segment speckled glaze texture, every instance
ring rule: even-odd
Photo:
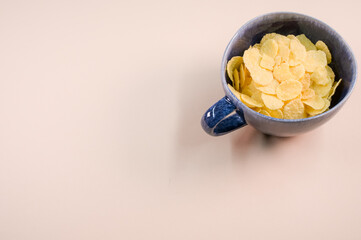
[[[266,134],[278,136],[294,136],[314,129],[331,119],[340,109],[349,97],[355,84],[357,76],[357,66],[356,61],[350,48],[340,35],[330,27],[324,23],[314,18],[301,14],[285,12],[276,12],[267,14],[254,18],[239,29],[226,48],[222,61],[221,70],[221,80],[226,96],[214,105],[206,112],[202,118],[201,123],[204,130],[211,135],[216,136],[222,135],[249,124],[260,131]],[[227,85],[230,81],[225,71],[227,62],[234,56],[241,56],[249,46],[259,42],[263,36],[263,34],[274,32],[285,35],[292,34],[296,35],[304,33],[312,42],[323,41],[328,45],[333,57],[332,63],[330,65],[333,69],[337,79],[342,78],[343,80],[332,99],[330,110],[316,116],[309,118],[292,120],[272,118],[258,113],[249,108],[232,94]]]

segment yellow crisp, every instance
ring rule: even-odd
[[[289,69],[292,74],[296,80],[300,79],[304,76],[305,72],[305,69],[303,65],[304,64],[300,64],[293,67],[290,67]]]
[[[306,111],[311,117],[322,113],[326,111],[329,107],[330,105],[330,101],[327,99],[322,99],[324,102],[324,107],[322,109],[318,110],[316,110],[311,107],[306,106],[305,111],[306,109]]]
[[[244,64],[241,64],[240,67],[240,85],[242,89],[246,84],[246,75],[245,68]]]
[[[239,87],[240,83],[239,74],[237,69],[234,69],[233,76],[235,89],[238,91],[239,91]]]
[[[266,116],[267,116],[271,117],[270,113],[266,110],[264,109],[260,109],[258,112]]]
[[[335,83],[332,87],[327,98],[330,102],[331,98],[335,93],[336,89],[339,85],[341,83],[342,79],[341,79]]]
[[[300,99],[295,99],[291,101],[284,106],[283,114],[285,119],[297,119],[304,118],[305,116],[305,110],[304,105]]]
[[[319,40],[320,41],[317,41],[315,45],[317,49],[323,51],[326,55],[327,60],[327,64],[331,63],[332,59],[331,53],[327,46],[323,41]]]
[[[301,94],[302,89],[302,85],[299,81],[295,80],[287,80],[285,81],[284,81],[277,87],[276,92],[277,96],[280,100],[287,101],[295,98]]]
[[[321,85],[325,85],[331,81],[330,76],[329,78],[328,73],[325,67],[319,67],[315,69],[315,70],[311,75],[311,80],[315,83]]]
[[[288,63],[281,63],[280,65],[275,67],[273,71],[273,74],[274,78],[281,82],[287,80],[292,79],[294,78],[292,72],[291,74],[290,68]]]
[[[276,109],[278,110],[272,110],[268,111],[271,116],[272,117],[282,119],[283,117],[283,113],[281,109]]]
[[[307,89],[303,91],[302,92],[301,99],[304,100],[313,98],[315,95],[315,91],[312,89]]]
[[[312,41],[307,38],[304,34],[301,34],[296,37],[300,42],[300,43],[304,45],[307,51],[313,50],[317,50],[316,46],[312,43]]]
[[[305,90],[309,88],[311,83],[310,76],[310,74],[309,73],[305,73],[303,77],[300,79],[299,80],[302,85],[302,89]]]
[[[314,84],[310,87],[314,89],[316,95],[321,96],[319,97],[324,97],[328,95],[330,93],[332,85],[332,81],[329,82],[329,83],[325,85],[320,85]]]
[[[232,82],[234,81],[233,79],[233,75],[234,69],[238,69],[243,61],[243,58],[240,56],[236,56],[234,57],[233,57],[228,61],[227,65],[226,69],[227,67],[227,73]]]
[[[326,69],[329,77],[330,77],[331,81],[334,81],[335,77],[335,75],[331,67],[327,66],[326,65]]]
[[[261,61],[260,62],[260,66],[265,69],[267,70],[271,70],[272,72],[275,63],[274,58],[273,58],[269,56],[264,54],[262,57]]]
[[[261,40],[260,44],[262,45],[263,43],[269,39],[273,39],[276,35],[276,33],[267,33],[269,34],[265,34]]]
[[[273,59],[277,54],[278,50],[278,46],[277,42],[273,39],[267,39],[262,45],[260,49],[261,54],[266,55]]]
[[[315,95],[315,96],[309,99],[303,100],[303,103],[312,108],[315,110],[319,110],[323,108],[325,103],[321,97],[317,95]]]
[[[290,42],[290,49],[293,56],[296,61],[303,61],[305,59],[306,55],[306,49],[300,42],[297,38],[296,39],[292,39]]]
[[[284,104],[283,101],[278,99],[277,97],[270,95],[262,93],[261,96],[262,99],[265,106],[266,107],[271,110],[276,110],[282,108]]]
[[[276,94],[276,88],[278,87],[279,83],[277,80],[273,79],[271,83],[265,86],[261,85],[255,84],[255,87],[260,91],[264,93],[273,95]]]
[[[235,90],[229,83],[228,86],[232,93],[239,99],[240,99],[241,93],[240,92]]]
[[[263,107],[263,104],[261,102],[257,101],[254,99],[244,94],[240,94],[240,98],[245,105],[247,105],[247,106],[252,108],[253,107]]]
[[[323,51],[317,50],[318,51],[313,50],[306,52],[306,57],[304,61],[304,66],[306,71],[309,72],[314,72],[315,69],[319,67],[325,67],[327,64],[326,55]]]

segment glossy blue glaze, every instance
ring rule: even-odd
[[[230,101],[228,97],[224,97],[211,107],[207,110],[202,119],[201,123],[203,128],[208,134],[216,136],[223,135],[229,132],[237,129],[246,125],[243,115],[243,111],[236,109],[235,105]]]
[[[223,99],[213,105],[211,109],[216,109],[215,116],[211,119],[207,119],[208,110],[202,118],[202,125],[206,132],[212,135],[216,136],[224,134],[248,124],[262,132],[270,135],[281,136],[292,136],[309,131],[323,124],[333,117],[341,108],[349,97],[355,84],[357,77],[357,66],[355,58],[350,48],[340,35],[333,29],[326,24],[314,18],[302,14],[285,12],[277,12],[263,15],[255,18],[248,22],[239,29],[226,48],[222,61],[221,70],[221,80],[227,98],[233,106],[226,105],[228,110],[223,111],[219,109],[225,106]],[[230,81],[225,71],[227,62],[234,56],[241,56],[246,49],[251,45],[258,43],[265,33],[275,32],[285,35],[292,34],[297,35],[303,33],[314,42],[321,40],[325,42],[331,51],[333,59],[331,65],[336,75],[336,79],[342,78],[343,80],[332,99],[330,110],[316,116],[310,118],[290,120],[286,119],[278,119],[259,114],[246,106],[232,94],[227,85]],[[241,114],[233,115],[225,114],[233,108],[234,112],[238,112]],[[216,114],[221,114],[218,118]]]

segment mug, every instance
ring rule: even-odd
[[[355,58],[349,46],[344,40],[336,31],[326,24],[312,17],[301,14],[288,12],[276,12],[259,16],[249,21],[238,30],[226,48],[222,61],[221,68],[221,81],[225,92],[225,96],[206,111],[202,118],[201,123],[204,130],[209,134],[213,136],[220,136],[245,126],[250,125],[265,134],[283,137],[294,136],[314,129],[328,121],[338,112],[348,99],[355,85],[357,74],[357,66]],[[343,78],[332,100],[329,110],[321,114],[312,117],[300,119],[280,119],[267,116],[259,113],[249,108],[232,93],[226,83],[231,83],[226,72],[226,66],[228,61],[235,56],[243,56],[244,51],[252,45],[258,43],[265,34],[273,32],[285,35],[293,34],[294,35],[304,34],[314,43],[320,40],[326,43],[332,54],[333,59],[330,65],[336,75],[335,80]]]

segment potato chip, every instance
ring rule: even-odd
[[[294,99],[285,105],[283,111],[283,115],[284,119],[298,119],[306,117],[304,105],[300,99]]]
[[[261,97],[262,93],[263,92],[257,91],[252,94],[252,98],[263,105],[263,101]]]
[[[316,110],[311,107],[306,106],[305,111],[306,109],[306,111],[311,117],[322,113],[326,111],[329,107],[330,105],[330,101],[327,99],[322,99],[324,102],[324,107],[322,109],[318,110]]]
[[[266,41],[270,39],[273,39],[276,35],[276,33],[269,33],[265,35],[264,34],[263,38],[262,38],[260,43],[261,45]]]
[[[265,85],[269,84],[272,80],[273,76],[272,72],[262,68],[259,65],[261,58],[261,56],[258,49],[254,48],[250,48],[244,52],[244,56],[243,59],[246,67],[250,73],[251,76],[254,82],[259,83],[257,84]]]
[[[319,110],[323,108],[325,104],[324,100],[320,96],[316,95],[315,96],[309,99],[303,100],[303,103],[308,106],[314,109],[315,110]]]
[[[240,77],[239,75],[240,79],[240,85],[242,89],[246,84],[246,75],[245,68],[244,64],[241,64],[240,67]]]
[[[259,112],[260,114],[267,115],[265,116],[271,117],[270,113],[266,110],[264,109],[260,109]]]
[[[307,89],[303,91],[302,92],[301,99],[304,100],[313,98],[315,96],[315,92],[314,90],[309,88],[310,89]]]
[[[261,55],[258,49],[256,48],[249,48],[244,52],[243,59],[246,68],[247,68],[251,75],[252,75],[252,71],[254,71],[254,69],[258,69],[259,68],[259,64],[261,59]]]
[[[263,107],[263,104],[260,102],[259,102],[252,98],[244,94],[240,94],[240,98],[245,105],[247,105],[247,106],[252,108],[253,107]]]
[[[256,70],[252,73],[251,71],[251,75],[254,82],[261,85],[267,85],[272,82],[273,78],[273,76],[272,72],[265,69],[262,69],[260,66],[259,69]]]
[[[277,66],[281,64],[282,63],[282,59],[281,56],[277,56],[274,58],[275,62],[275,66]]]
[[[250,84],[250,83],[254,81],[252,79],[251,76],[248,76],[248,78],[246,73],[245,86]],[[246,67],[243,68],[246,69]]]
[[[298,80],[302,78],[303,77],[305,73],[305,69],[303,65],[302,64],[292,67],[289,68],[291,73],[294,77],[294,79]]]
[[[273,79],[271,83],[265,86],[261,85],[255,84],[255,87],[260,91],[264,93],[273,95],[276,94],[276,88],[278,87],[279,83],[277,80]]]
[[[323,97],[327,96],[330,92],[332,86],[332,82],[331,80],[328,84],[324,85],[322,85],[312,84],[311,88],[313,88],[315,92],[315,94],[321,97]]]
[[[278,50],[279,49],[277,56],[280,56],[281,57],[281,61],[284,62],[288,62],[289,60],[290,50],[288,46],[284,44],[280,43],[282,44],[277,45],[279,46]]]
[[[234,56],[236,57],[233,57],[228,61],[226,69],[227,69],[227,73],[232,82],[234,82],[233,77],[233,75],[234,69],[238,69],[239,68],[241,63],[243,63],[243,58],[239,56]]]
[[[240,97],[241,93],[237,91],[229,84],[228,85],[228,86],[231,91],[236,97],[236,98],[240,99]]]
[[[334,81],[335,77],[335,73],[333,71],[331,67],[327,66],[326,65],[326,69],[329,77],[330,77],[331,81]]]
[[[290,42],[290,49],[293,56],[296,61],[298,60],[303,61],[305,59],[306,55],[306,49],[300,42],[297,38],[296,39],[292,39]]]
[[[280,100],[287,101],[295,98],[301,94],[302,89],[302,85],[299,81],[295,80],[288,80],[281,82],[279,86],[277,87],[276,92],[277,96]]]
[[[340,83],[341,83],[342,79],[341,79],[335,83],[334,84],[331,89],[327,98],[330,102],[331,101],[331,97],[334,95],[336,90]]]
[[[281,82],[286,80],[293,79],[294,79],[294,77],[292,73],[290,72],[290,68],[288,64],[289,63],[282,63],[278,66],[275,66],[273,72],[273,77],[276,79]]]
[[[269,70],[273,70],[273,67],[275,63],[273,58],[265,54],[262,57],[262,58],[260,62],[260,66],[265,69]]]
[[[278,99],[277,97],[270,95],[262,93],[261,96],[262,99],[264,104],[268,109],[272,110],[276,110],[282,108],[284,104],[283,101]]]
[[[256,88],[255,84],[256,85],[254,81],[251,81],[250,84],[248,84],[245,88],[245,90],[248,89],[253,93],[249,96],[251,96],[256,93],[259,92],[261,92]]]
[[[234,69],[233,75],[234,83],[234,87],[238,92],[239,90],[240,81],[239,78],[239,74],[237,69]]]
[[[250,97],[251,97],[253,93],[249,87],[248,86],[246,87],[243,89],[242,89],[241,93],[249,96]]]
[[[253,47],[258,49],[259,51],[261,47],[261,44],[258,43],[253,46]]]
[[[331,81],[330,76],[329,78],[328,73],[325,67],[319,67],[315,69],[315,70],[311,75],[311,80],[317,84],[320,85],[325,85]]]
[[[309,72],[314,72],[315,69],[319,67],[325,67],[327,64],[326,55],[323,51],[317,50],[318,51],[310,50],[312,51],[307,51],[305,60],[304,61],[304,66],[306,71]]]
[[[283,117],[283,113],[281,109],[276,109],[278,110],[270,110],[268,111],[271,116],[272,117],[282,119]]]
[[[309,88],[311,83],[310,76],[310,74],[309,73],[305,73],[303,77],[300,79],[299,80],[302,85],[302,90],[305,90]]]
[[[296,36],[294,35],[287,35],[288,38],[291,39],[291,40],[296,38]]]
[[[257,112],[258,112],[264,108],[254,107],[250,109],[252,109],[253,110]]]
[[[287,37],[280,34],[276,34],[273,38],[273,40],[275,40],[276,41],[278,45],[283,45],[287,47],[288,49],[289,47],[289,46],[291,39],[287,38]]]
[[[307,52],[308,51],[313,50],[317,50],[316,46],[303,34],[299,35],[295,37],[300,41],[301,44],[305,46]]]
[[[267,39],[262,45],[260,49],[260,53],[263,55],[266,55],[272,58],[273,60],[276,55],[277,55],[278,49],[278,45],[276,41],[272,39]]]
[[[303,65],[301,60],[296,59],[296,56],[291,52],[290,51],[289,59],[288,64],[289,62],[289,65],[293,67],[301,64]]]
[[[319,40],[320,41],[317,41],[315,45],[317,49],[322,51],[325,52],[327,60],[327,64],[331,63],[332,59],[332,56],[330,51],[327,46],[324,42]]]

